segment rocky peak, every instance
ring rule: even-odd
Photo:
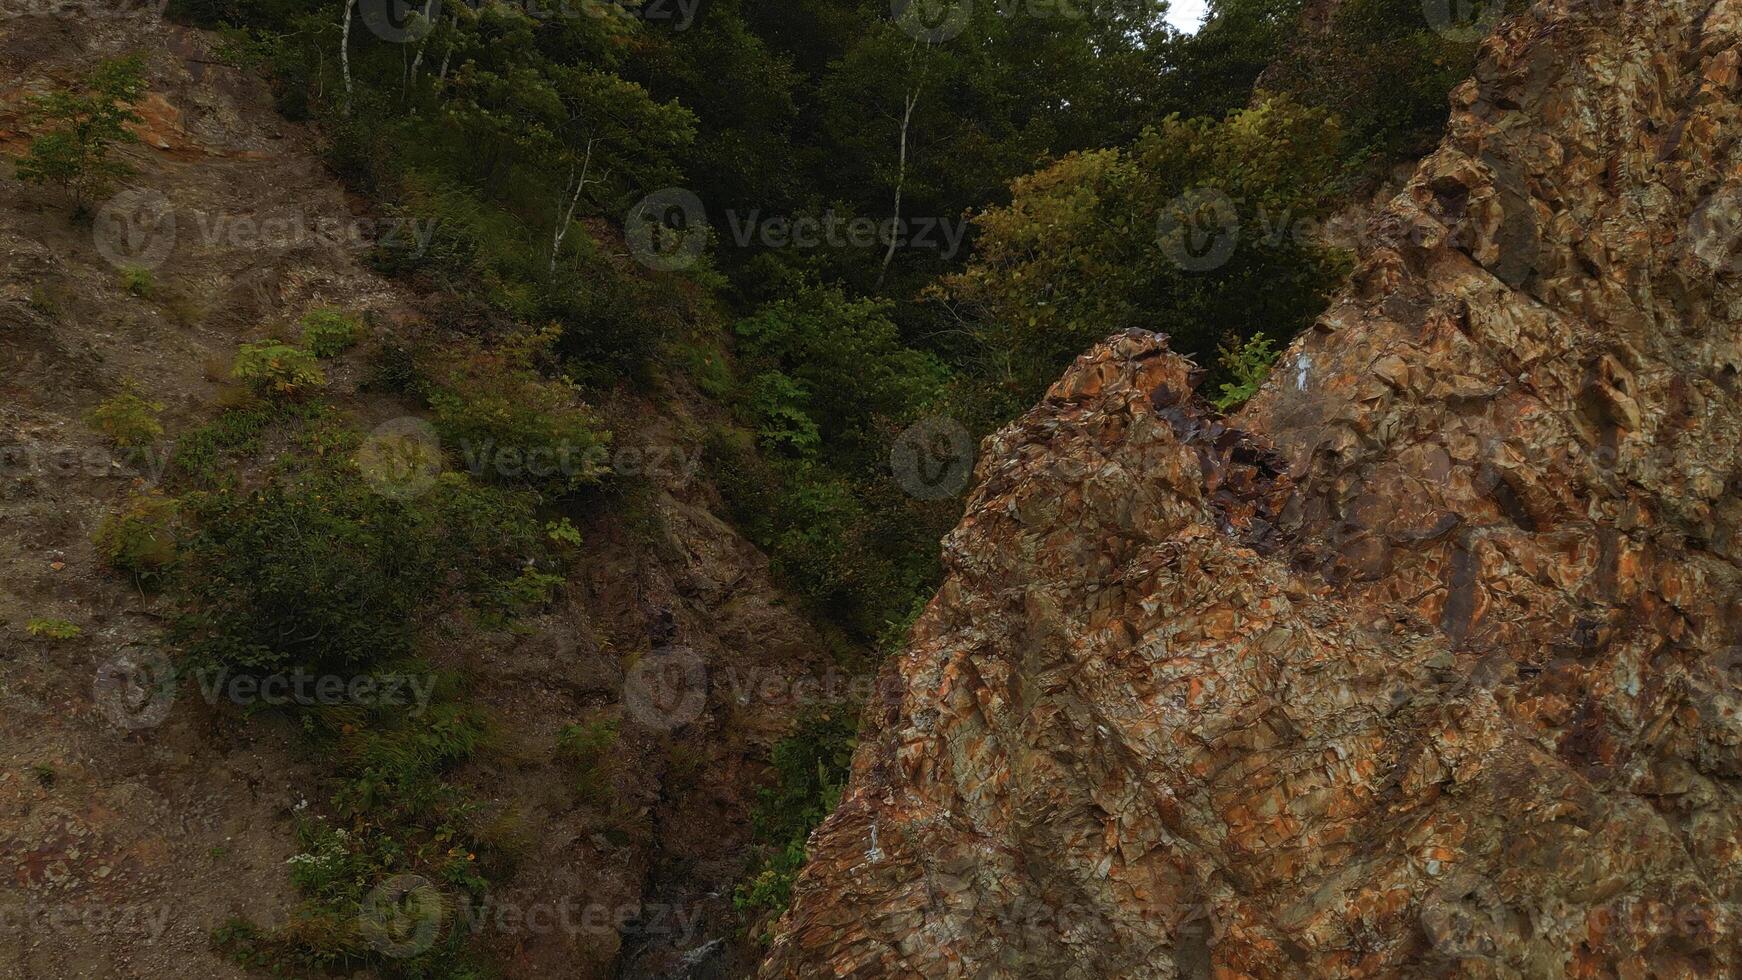
[[[1736,668],[1742,659],[1742,396],[1741,153],[1736,144],[1742,3],[1539,3],[1486,41],[1476,76],[1457,90],[1446,140],[1379,215],[1349,290],[1283,358],[1262,395],[1233,421],[1211,419],[1191,397],[1195,370],[1154,335],[1117,335],[1081,357],[1030,413],[988,440],[967,516],[945,544],[948,574],[870,717],[846,799],[820,832],[763,976],[1335,977],[1416,975],[1713,977],[1736,972],[1742,892],[1742,742]]]

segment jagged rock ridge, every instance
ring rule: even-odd
[[[1082,357],[1033,411],[988,441],[968,516],[946,542],[947,577],[873,710],[845,800],[821,831],[763,976],[1358,977],[1708,977],[1736,975],[1742,891],[1742,741],[1736,668],[1742,665],[1742,391],[1742,261],[1733,253],[1742,232],[1741,3],[1547,2],[1532,8],[1486,41],[1476,77],[1456,90],[1447,140],[1379,217],[1349,292],[1292,348],[1231,436],[1179,404],[1192,370],[1153,335],[1119,335]]]

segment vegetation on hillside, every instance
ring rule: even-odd
[[[15,161],[17,178],[27,183],[59,185],[70,197],[76,215],[85,216],[93,202],[110,188],[113,182],[131,174],[131,167],[113,157],[117,146],[138,141],[127,125],[142,121],[132,106],[144,91],[142,57],[135,56],[102,62],[76,86],[48,91],[30,98],[30,114],[41,131],[31,140],[26,154]]]

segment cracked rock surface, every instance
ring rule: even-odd
[[[811,840],[812,857],[762,971],[764,977],[1720,977],[1742,973],[1742,719],[1742,377],[1742,2],[1550,2],[1536,4],[1486,41],[1476,75],[1455,91],[1447,139],[1376,219],[1352,283],[1238,418],[1218,423],[1189,397],[1194,369],[1154,334],[1120,334],[1083,355],[1030,413],[988,440],[965,519],[945,542],[946,579],[873,705],[844,802]]]

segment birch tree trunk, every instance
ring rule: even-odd
[[[550,261],[550,272],[555,272],[561,245],[573,220],[573,216],[586,183],[592,151],[595,140],[589,138],[587,145],[579,179],[574,184],[572,195],[567,194],[567,188],[565,184],[565,196],[569,197],[566,213],[561,198],[558,199],[557,222],[553,237],[553,244]],[[573,180],[573,167],[571,163],[570,174]]]
[[[356,0],[347,0],[342,27],[341,50],[341,62],[343,82],[345,91],[345,114],[349,114],[352,108],[353,86],[349,58],[349,41],[351,26]]]
[[[898,172],[894,195],[894,212],[891,224],[888,244],[874,288],[881,289],[897,246],[897,233],[900,227],[902,198],[907,160],[908,137],[911,119],[920,95],[920,90],[918,85],[906,95],[900,130]]]

